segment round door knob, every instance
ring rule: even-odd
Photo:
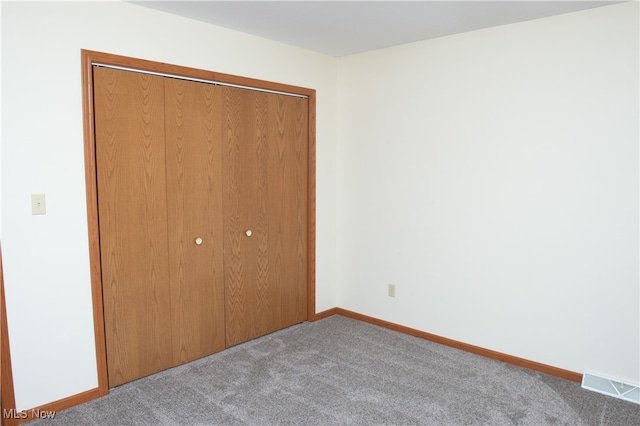
[[[201,245],[203,243],[203,239],[201,237],[197,237],[195,240],[195,244],[197,245]]]
[[[245,232],[245,233],[247,237],[251,237],[252,236],[252,232],[250,229]]]

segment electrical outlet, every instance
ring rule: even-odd
[[[396,293],[396,288],[395,284],[388,284],[388,296],[390,297],[394,297],[395,299]]]

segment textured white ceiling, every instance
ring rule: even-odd
[[[336,57],[463,32],[534,19],[618,3],[619,1],[411,1],[264,1],[131,1],[143,6],[202,21]]]

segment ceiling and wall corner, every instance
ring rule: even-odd
[[[88,390],[97,385],[88,264],[81,109],[80,48],[89,49],[314,88],[317,92],[317,310],[327,309],[336,305],[486,347],[580,371],[583,366],[636,383],[638,379],[633,359],[638,343],[638,223],[637,84],[628,55],[637,42],[638,3],[620,4],[520,23],[401,46],[377,45],[378,51],[351,55],[337,50],[322,54],[277,39],[271,34],[252,35],[130,3],[116,2],[2,2],[2,149],[1,166],[2,228],[6,299],[18,409],[30,408]],[[47,192],[48,215],[30,216],[29,193]],[[480,237],[493,236],[493,245],[521,242],[517,250],[482,246]],[[567,209],[559,216],[544,206],[545,190],[552,201]],[[603,337],[613,350],[596,346],[589,336]],[[506,223],[490,218],[495,208],[507,214]],[[396,298],[387,298],[387,280],[397,285]],[[612,26],[613,32],[592,31],[593,23]],[[466,291],[472,296],[454,301],[452,294]],[[630,353],[616,352],[615,344],[632,348]],[[578,127],[579,114],[594,120]],[[597,106],[596,100],[606,101],[610,111]],[[583,270],[575,269],[579,259],[588,263]],[[544,94],[554,99],[555,105],[544,103]],[[464,141],[486,141],[487,148]],[[499,226],[509,226],[518,240]],[[366,83],[383,90],[366,91]],[[464,279],[470,277],[475,286],[465,286]],[[623,35],[635,31],[635,42]],[[523,217],[531,227],[517,226]]]
[[[143,0],[132,3],[247,33],[332,56],[339,57],[460,33],[563,14],[617,3],[621,1],[572,0],[568,1],[457,1],[268,1],[165,1]]]

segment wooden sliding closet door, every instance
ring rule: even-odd
[[[220,86],[171,78],[165,78],[167,161],[167,196],[169,243],[170,275],[173,306],[172,319],[174,360],[180,364],[217,352],[225,348],[224,316],[224,295],[222,209],[222,188]]]
[[[94,66],[95,129],[103,292],[109,386],[115,386],[222,350],[225,346],[223,261],[220,88],[213,85]]]
[[[173,366],[171,330],[171,291],[169,277],[169,255],[167,235],[166,183],[165,172],[164,83],[162,77],[98,67],[94,67],[94,86],[96,157],[103,295],[109,386],[115,386]]]
[[[268,202],[270,238],[269,257],[271,266],[270,281],[273,286],[278,309],[272,314],[277,328],[268,330],[269,332],[296,324],[307,320],[308,212],[308,98],[269,94],[269,138],[270,144],[267,169],[268,185]]]
[[[224,130],[224,191],[226,336],[228,347],[306,320],[307,222],[307,115],[307,99],[230,87],[223,87],[225,125]]]
[[[306,98],[93,66],[98,214],[108,378],[110,388],[307,320],[308,198],[308,102]]]

